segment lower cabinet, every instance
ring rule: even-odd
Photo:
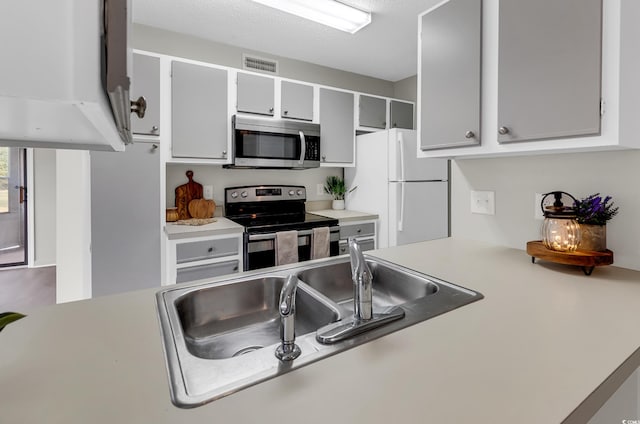
[[[376,225],[375,221],[362,221],[356,222],[350,221],[345,223],[340,222],[340,230],[339,253],[340,255],[349,253],[348,244],[348,239],[351,237],[355,237],[359,244],[362,251],[372,250],[376,248],[377,244],[376,237]]]
[[[243,269],[243,248],[242,233],[193,237],[169,240],[167,244],[167,284],[181,283],[210,278],[236,273]]]

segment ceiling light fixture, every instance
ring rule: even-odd
[[[371,22],[371,13],[360,10],[334,0],[252,0],[255,2],[325,25],[353,34],[367,25]]]

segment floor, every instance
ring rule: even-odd
[[[10,268],[0,269],[0,312],[24,312],[36,308],[49,305],[54,305],[56,302],[56,275],[55,266],[50,267],[34,268],[19,267],[21,268]]]

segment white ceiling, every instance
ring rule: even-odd
[[[249,0],[133,0],[133,22],[186,34],[218,42],[370,76],[394,82],[417,74],[417,15],[442,0],[342,0],[347,4],[372,12],[372,23],[353,35],[287,14]]]

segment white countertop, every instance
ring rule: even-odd
[[[281,422],[285,412],[295,421],[310,423],[489,423],[548,424],[561,422],[582,424],[620,384],[613,381],[631,373],[640,363],[640,272],[613,267],[598,267],[589,278],[576,268],[541,262],[534,265],[524,251],[453,239],[446,239],[366,252],[484,293],[484,299],[252,387],[199,408],[184,410],[171,405],[153,290],[145,290],[33,310],[28,317],[9,325],[0,335],[0,421],[10,423],[232,423]]]
[[[343,210],[325,209],[323,210],[318,210],[308,211],[310,213],[327,217],[337,219],[342,223],[352,221],[356,221],[373,220],[378,219],[378,215],[374,214],[350,210]]]
[[[217,220],[209,224],[196,226],[167,223],[165,226],[165,232],[170,240],[192,237],[228,234],[241,233],[244,231],[244,227],[224,217],[213,217]]]

